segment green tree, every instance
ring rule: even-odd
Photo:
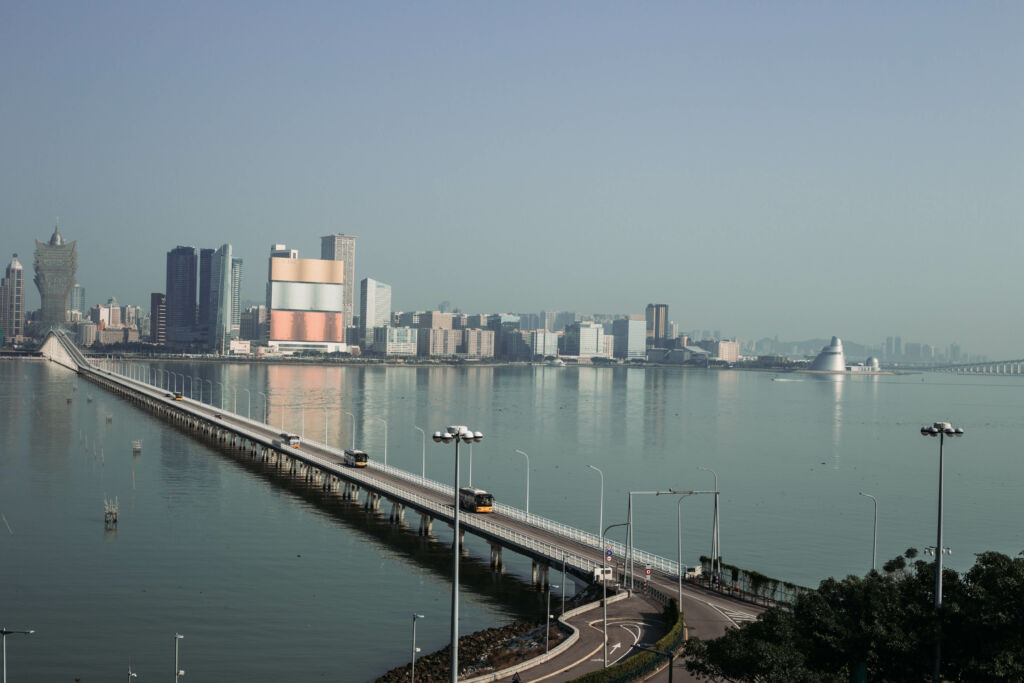
[[[772,608],[757,619],[712,641],[691,640],[686,647],[687,669],[698,677],[716,680],[763,682],[782,681],[849,681],[856,670],[866,670],[869,680],[923,681],[930,677],[941,618],[943,679],[953,681],[999,680],[1024,681],[1024,559],[1013,559],[998,553],[983,553],[973,568],[963,575],[948,569],[943,572],[944,593],[943,608],[938,616],[934,608],[934,564],[918,560],[907,566],[908,554],[890,561],[895,569],[883,574],[872,571],[866,576],[823,580],[816,591],[800,592],[790,613]]]

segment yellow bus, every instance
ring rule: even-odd
[[[366,467],[368,460],[368,454],[361,450],[347,449],[344,451],[343,464],[350,467]]]
[[[470,487],[464,487],[459,489],[459,500],[460,508],[467,511],[480,513],[493,512],[493,495],[483,490]]]
[[[300,436],[294,434],[284,433],[280,433],[280,440],[274,440],[274,445],[287,446],[299,449],[301,441]]]

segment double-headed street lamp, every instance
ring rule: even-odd
[[[351,417],[351,449],[355,450],[355,431],[356,423],[354,414],[348,411],[342,411]]]
[[[4,628],[0,628],[0,640],[2,640],[2,659],[3,679],[3,683],[6,683],[7,679],[6,672],[6,637],[10,634],[21,634],[30,635],[36,632],[33,630],[11,630]]]
[[[448,444],[454,441],[455,447],[453,491],[453,573],[451,619],[451,683],[457,683],[458,671],[458,606],[460,543],[459,514],[460,509],[459,496],[459,442],[476,443],[481,442],[484,435],[480,432],[473,432],[468,427],[460,425],[454,425],[446,428],[444,432],[438,431],[431,436],[435,442]]]
[[[410,679],[411,683],[415,683],[415,668],[417,648],[416,647],[416,621],[425,617],[421,614],[415,613],[412,616],[412,645],[411,652],[412,658]]]
[[[964,430],[958,427],[954,428],[949,422],[936,422],[930,427],[923,427],[919,430],[923,436],[940,437],[939,460],[937,541],[935,545],[936,550],[935,555],[936,570],[935,607],[939,628],[937,641],[933,680],[937,682],[940,681],[941,659],[941,627],[942,583],[943,531],[943,452],[944,440],[945,436],[956,437],[963,436]]]
[[[877,500],[875,496],[861,491],[859,495],[872,499],[874,506],[873,544],[872,561],[872,571],[876,571],[877,541],[877,518],[878,520],[877,511]]]

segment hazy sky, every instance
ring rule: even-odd
[[[358,235],[357,274],[391,283],[396,310],[427,309],[447,299],[467,312],[563,310],[641,313],[648,302],[664,302],[682,329],[714,329],[746,339],[777,334],[784,339],[839,336],[877,344],[889,335],[1008,358],[1024,357],[1021,270],[1024,169],[1024,4],[1016,2],[733,3],[325,2],[0,2],[0,261],[17,251],[30,276],[34,239],[48,239],[58,215],[65,237],[79,242],[79,277],[91,305],[111,297],[148,308],[149,292],[164,290],[165,252],[181,243],[214,248],[228,241],[245,261],[244,298],[263,300],[269,244],[283,241],[307,257],[319,257],[319,236],[336,232]],[[39,305],[33,285],[28,306]]]

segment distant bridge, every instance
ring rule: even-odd
[[[1018,360],[1008,360],[979,363],[945,365],[925,368],[930,371],[969,375],[984,375],[1017,376],[1024,375],[1024,359]]]

